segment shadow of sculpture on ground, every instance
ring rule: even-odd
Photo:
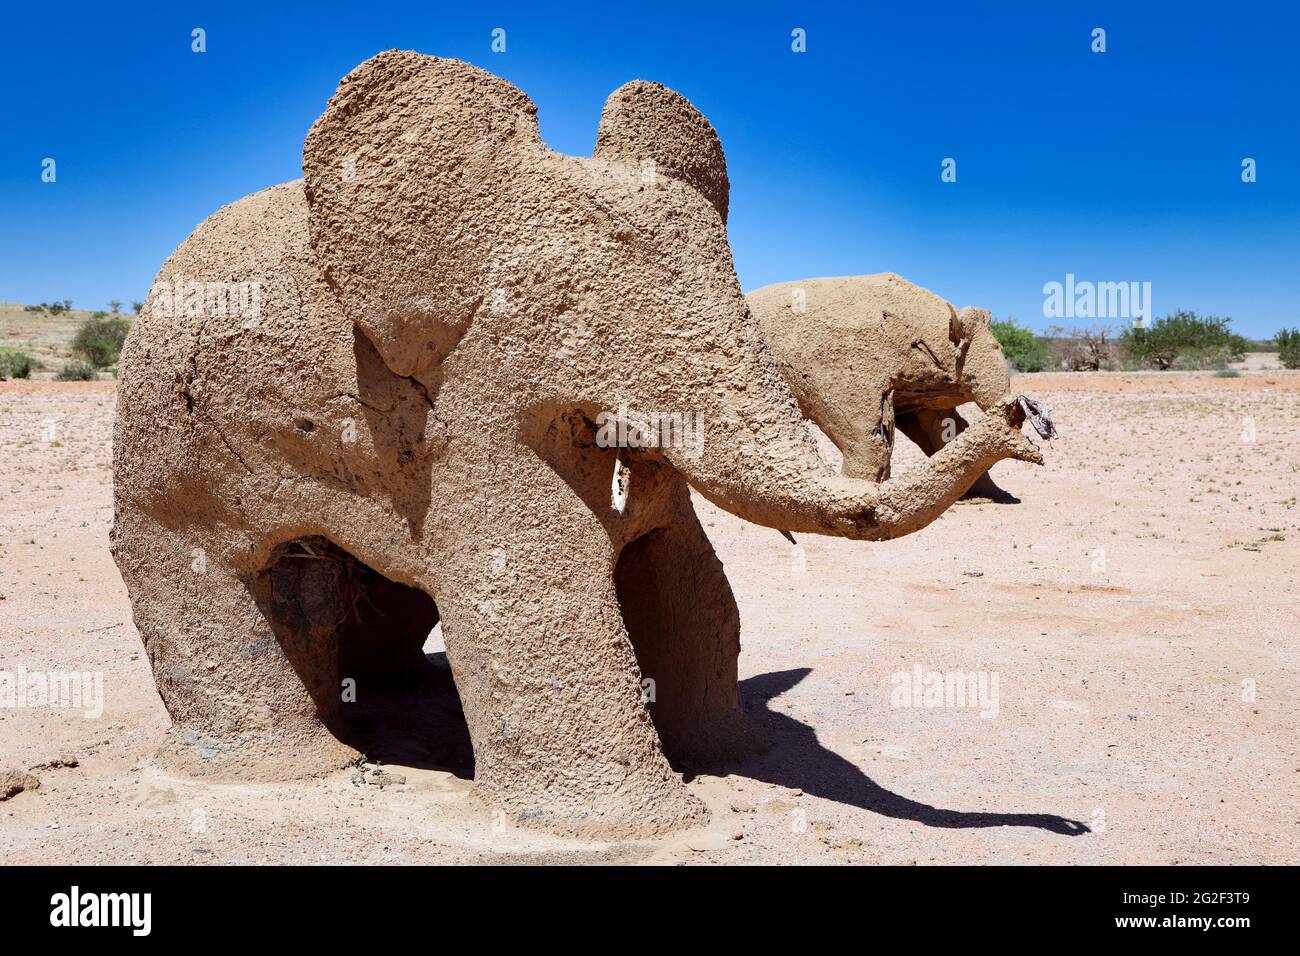
[[[980,811],[972,812],[938,808],[889,791],[869,778],[854,764],[818,743],[814,728],[766,706],[805,678],[812,669],[799,668],[754,676],[740,682],[741,703],[771,741],[771,748],[756,758],[723,768],[701,767],[684,770],[688,782],[696,771],[736,775],[803,791],[808,794],[894,818],[940,828],[1031,827],[1066,836],[1078,836],[1091,832],[1084,823],[1053,814]],[[355,709],[350,716],[348,742],[380,763],[448,771],[463,779],[473,779],[474,759],[466,725],[445,653],[427,654],[428,667],[420,678],[401,690],[394,690]]]
[[[938,808],[898,795],[880,786],[849,761],[819,744],[814,728],[769,708],[768,703],[792,688],[812,671],[807,667],[754,676],[740,682],[742,705],[770,739],[771,748],[760,756],[721,771],[710,768],[709,772],[724,772],[803,791],[809,794],[890,817],[942,828],[981,828],[1007,826],[1032,827],[1067,836],[1078,836],[1092,831],[1082,822],[1051,814],[958,811]]]

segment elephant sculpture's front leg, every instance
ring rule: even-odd
[[[644,703],[640,670],[620,613],[608,533],[568,483],[525,448],[515,455],[498,455],[497,485],[514,489],[513,497],[476,495],[474,478],[467,478],[465,510],[450,528],[443,587],[437,598],[444,619],[446,644],[474,746],[477,790],[512,823],[584,836],[609,837],[645,836],[701,822],[707,813],[670,768]]]

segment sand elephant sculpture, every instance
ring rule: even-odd
[[[304,143],[304,178],[253,194],[210,216],[168,259],[123,352],[115,441],[114,551],[172,728],[158,756],[170,768],[225,779],[287,778],[327,771],[356,759],[348,737],[351,701],[426,665],[421,646],[439,620],[474,751],[474,792],[516,821],[572,834],[641,835],[692,824],[707,814],[668,762],[736,756],[754,741],[737,701],[738,613],[721,566],[692,510],[689,487],[741,518],[777,529],[880,540],[916,531],[941,513],[996,460],[1042,461],[1013,402],[997,407],[917,470],[883,482],[839,476],[824,462],[740,292],[725,236],[729,180],[714,128],[678,93],[636,81],[610,95],[592,158],[558,155],[541,143],[534,104],[511,84],[462,62],[392,50],[368,60],[346,76]],[[697,441],[601,442],[601,418],[627,408],[644,438],[652,413],[681,413],[701,423]]]
[[[989,330],[989,312],[969,307],[959,310],[935,294],[891,272],[873,275],[809,279],[766,286],[747,295],[748,303],[805,416],[819,426],[844,455],[843,474],[881,482],[889,477],[896,429],[900,430],[930,457],[969,426],[956,408],[969,401],[986,410],[1009,396],[1010,374],[1000,345]],[[1009,497],[985,472],[965,495],[1003,500]]]

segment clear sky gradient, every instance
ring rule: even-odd
[[[1300,252],[1300,17],[1296,4],[987,3],[945,13],[940,3],[744,4],[731,14],[706,3],[601,3],[550,10],[542,3],[352,3],[154,4],[7,3],[0,17],[0,299],[26,302],[69,298],[86,309],[143,298],[167,254],[206,216],[243,195],[301,175],[302,138],[346,71],[380,50],[396,47],[467,60],[514,82],[538,104],[543,138],[562,153],[590,154],[603,101],[613,89],[634,77],[659,81],[683,93],[715,124],[727,151],[732,186],[730,234],[742,287],[823,275],[895,271],[958,303],[980,305],[1043,329],[1043,285],[1072,273],[1080,280],[1151,282],[1156,316],[1178,307],[1233,317],[1236,331],[1259,337],[1300,323],[1296,286]],[[1240,181],[1244,157],[1258,161],[1258,182]],[[1106,29],[1107,53],[1090,52],[1094,27]],[[791,30],[806,29],[807,53],[791,52]],[[506,29],[506,53],[491,53],[491,30]],[[207,53],[190,51],[194,27],[206,29]],[[956,159],[957,182],[941,182],[941,162]],[[41,182],[42,160],[57,161],[57,182]]]

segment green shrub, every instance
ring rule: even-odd
[[[1300,329],[1283,329],[1277,333],[1275,338],[1279,355],[1279,359],[1284,367],[1288,369],[1300,369]]]
[[[95,366],[87,362],[75,360],[68,363],[56,374],[56,379],[60,381],[93,381],[97,378]]]
[[[1177,368],[1222,368],[1229,362],[1243,360],[1249,345],[1246,339],[1230,330],[1231,318],[1210,316],[1202,318],[1193,312],[1180,310],[1160,319],[1147,328],[1128,327],[1121,336],[1121,346],[1126,356],[1137,363],[1162,369]]]
[[[0,378],[28,379],[33,368],[39,367],[40,364],[21,351],[4,349],[0,349]]]
[[[108,315],[102,312],[95,312],[78,328],[71,345],[72,352],[80,356],[96,368],[104,368],[116,364],[131,323],[124,317]]]
[[[1018,372],[1041,372],[1048,362],[1048,353],[1043,341],[1031,330],[1016,323],[1012,317],[1004,320],[993,320],[990,324],[990,331],[1002,347],[1005,357]]]

